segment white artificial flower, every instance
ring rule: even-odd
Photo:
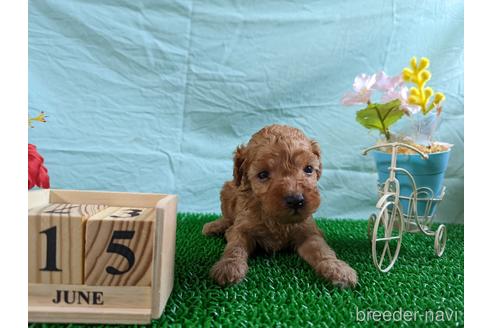
[[[397,75],[392,77],[388,76],[384,71],[382,71],[376,74],[376,81],[374,87],[377,90],[383,92],[388,92],[396,89],[402,85],[403,84],[403,80],[401,75]]]
[[[342,104],[347,105],[363,104],[367,104],[370,100],[372,93],[373,88],[376,81],[376,74],[371,75],[361,74],[355,77],[353,85],[353,92],[346,93],[342,100]]]
[[[408,103],[409,88],[405,86],[402,86],[397,89],[391,90],[382,95],[381,100],[382,103],[386,103],[394,100],[399,99],[401,104],[400,107],[407,115],[414,114],[418,113],[420,111],[421,107],[417,105]]]

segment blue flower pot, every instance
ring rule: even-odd
[[[431,189],[434,194],[434,198],[440,197],[442,191],[445,174],[449,162],[450,150],[443,152],[430,154],[427,160],[421,158],[420,155],[414,154],[410,155],[404,154],[397,155],[397,167],[405,169],[412,175],[415,181],[417,188],[426,187]],[[389,176],[389,171],[388,169],[391,165],[391,154],[379,151],[374,151],[373,155],[375,159],[378,175],[378,182],[381,186]],[[410,178],[406,174],[401,172],[397,172],[396,176],[400,184],[400,195],[409,197],[412,193],[413,189]],[[428,202],[423,201],[418,201],[417,206],[417,212],[419,216],[425,215],[425,210]],[[401,198],[400,202],[404,214],[408,214],[408,209],[409,201]],[[428,215],[434,215],[437,202],[432,202],[430,208]],[[418,197],[426,196],[422,194]]]

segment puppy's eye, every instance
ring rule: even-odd
[[[259,175],[257,175],[260,180],[266,180],[269,176],[269,172],[267,171],[263,171],[261,172],[257,174]]]
[[[310,165],[309,165],[304,168],[304,172],[308,174],[312,174],[314,170],[312,166]]]

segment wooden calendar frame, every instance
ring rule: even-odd
[[[178,199],[176,195],[136,193],[87,191],[73,190],[42,189],[28,192],[28,209],[53,203],[99,204],[110,206],[156,208],[156,215],[151,286],[96,286],[29,283],[28,318],[30,322],[87,323],[102,323],[127,324],[150,323],[152,319],[160,318],[173,287],[177,204]],[[54,304],[53,300],[57,293],[68,292],[83,296],[83,300],[90,299],[90,304],[83,302],[79,304]]]

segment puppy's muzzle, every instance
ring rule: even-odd
[[[290,195],[284,198],[286,204],[288,208],[295,210],[297,210],[302,208],[305,206],[305,202],[304,198],[302,194],[298,194],[294,195]]]

